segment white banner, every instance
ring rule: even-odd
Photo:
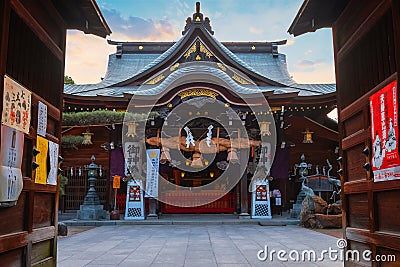
[[[20,131],[14,129],[7,126],[1,125],[1,136],[0,165],[10,167],[17,168],[21,168],[23,154],[24,140],[24,134]]]
[[[147,165],[146,186],[146,194],[151,197],[158,197],[158,185],[159,171],[159,167],[160,149],[150,149],[146,151],[147,153]]]
[[[12,128],[16,129],[25,133],[29,133],[29,130],[31,118],[31,92],[15,81],[6,75],[4,77],[3,109],[2,112],[2,124],[6,125]]]
[[[1,128],[0,170],[0,201],[16,201],[22,191],[23,183],[21,168],[23,154],[24,140],[24,134],[21,132],[12,128],[2,125]]]
[[[47,123],[47,105],[39,101],[38,104],[38,117],[37,130],[37,134],[43,137],[46,137]]]
[[[47,184],[54,185],[58,184],[57,183],[58,162],[59,146],[58,144],[51,141],[49,141],[49,145],[48,143],[49,148],[48,152],[50,160],[50,170],[47,179]]]
[[[141,144],[138,142],[125,142],[124,147],[125,169],[125,174],[127,177],[130,173],[133,177],[134,178],[139,179],[142,172],[141,171],[141,166],[142,162],[141,155]]]

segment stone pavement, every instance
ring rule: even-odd
[[[261,219],[241,218],[236,214],[163,214],[157,219],[135,220],[123,220],[123,216],[121,214],[121,220],[76,220],[76,213],[69,213],[59,214],[59,220],[70,226],[99,226],[122,225],[188,225],[211,224],[215,225],[228,224],[264,224],[277,226],[284,225],[298,225],[300,221],[297,219],[290,218],[287,212],[280,215],[275,215],[270,219]]]
[[[269,250],[284,250],[288,253],[292,250],[298,250],[300,255],[305,250],[315,250],[318,257],[323,249],[337,249],[336,243],[337,239],[333,237],[293,225],[287,226],[232,225],[231,225],[116,225],[112,226],[101,226],[73,236],[58,240],[58,266],[62,267],[97,266],[169,266],[173,267],[184,266],[203,266],[207,267],[218,266],[344,266],[341,262],[330,261],[326,255],[325,260],[310,262],[278,261],[275,253],[273,262],[268,259],[264,262],[257,259],[257,252],[267,245]]]

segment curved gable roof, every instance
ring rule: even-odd
[[[249,48],[251,43],[226,43],[226,46],[215,38],[203,24],[199,23],[192,23],[190,27],[186,29],[184,34],[180,40],[175,43],[159,43],[164,48],[149,51],[137,49],[139,43],[126,42],[128,43],[112,42],[108,42],[117,45],[117,53],[109,55],[107,72],[103,80],[96,84],[76,85],[65,85],[64,93],[74,95],[88,96],[101,95],[120,96],[128,92],[132,93],[137,92],[138,86],[131,86],[146,77],[151,77],[163,68],[168,68],[172,62],[179,60],[191,45],[189,42],[198,39],[205,42],[212,53],[218,54],[218,60],[227,65],[243,72],[251,78],[254,78],[270,85],[266,86],[260,86],[261,90],[269,91],[275,90],[277,94],[291,93],[296,93],[300,96],[321,95],[335,92],[336,88],[334,84],[297,84],[291,77],[287,69],[286,56],[277,52],[276,43],[258,43],[263,49],[259,50],[251,49],[255,51],[244,51]],[[158,43],[150,43],[154,46]],[[144,41],[143,46],[147,46]]]

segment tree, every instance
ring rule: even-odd
[[[65,75],[64,78],[64,84],[75,84],[74,80],[72,79],[73,78],[67,75]]]

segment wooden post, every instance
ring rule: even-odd
[[[218,127],[217,130],[217,153],[221,152],[220,151],[219,139],[220,133],[220,127]]]
[[[114,210],[118,210],[117,207],[117,188],[115,188],[114,191]]]
[[[235,201],[236,203],[235,210],[239,215],[240,213],[241,208],[240,191],[240,183],[241,182],[237,183],[234,190],[235,196]]]
[[[247,173],[245,172],[241,178],[240,181],[240,200],[241,212],[239,216],[240,219],[245,219],[250,218],[250,216],[248,212],[248,196],[247,177]]]

